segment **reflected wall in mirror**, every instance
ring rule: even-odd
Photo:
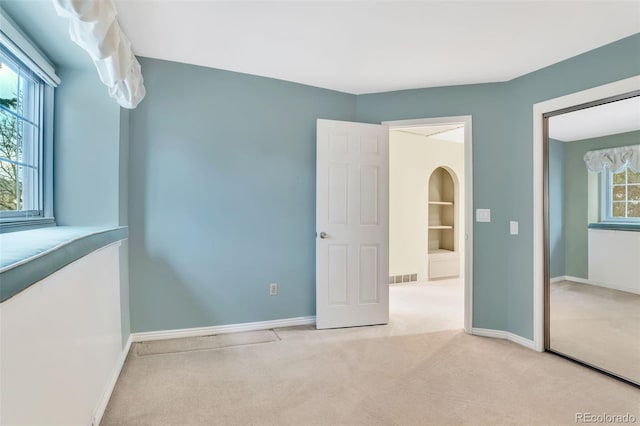
[[[632,93],[599,102],[545,115],[547,129],[546,188],[546,264],[547,349],[595,367],[640,385],[640,93]]]

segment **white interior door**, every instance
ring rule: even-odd
[[[317,120],[316,263],[316,328],[333,328],[387,323],[389,316],[388,289],[389,263],[388,236],[389,184],[389,163],[388,130],[387,126],[327,120]]]

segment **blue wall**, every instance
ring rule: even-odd
[[[126,163],[128,155],[128,134],[126,112],[122,120],[120,108],[108,94],[108,88],[101,83],[93,63],[87,53],[70,39],[68,32],[68,21],[57,16],[52,3],[3,0],[1,5],[2,9],[47,58],[52,62],[62,82],[55,90],[54,127],[54,214],[59,225],[116,225],[122,222],[126,208]]]
[[[131,308],[132,331],[146,331],[287,318],[315,314],[315,123],[317,118],[351,120],[355,119],[355,96],[282,81],[170,62],[141,58],[148,97],[131,114],[131,137],[129,193]],[[271,298],[268,291],[270,282],[279,283],[279,295]]]
[[[564,143],[564,150],[565,156],[564,160],[565,186],[564,200],[565,216],[565,244],[566,248],[565,259],[566,275],[581,278],[588,279],[588,210],[590,201],[588,197],[588,171],[584,162],[584,156],[587,151],[631,145],[640,144],[640,130],[618,134],[575,141]]]
[[[118,209],[128,201],[120,198],[119,178],[120,157],[120,107],[108,96],[108,89],[101,83],[90,57],[68,37],[68,22],[56,16],[54,5],[37,2],[2,1],[2,10],[54,65],[61,82],[55,90],[53,159],[54,179],[54,213],[58,225],[117,225],[119,221]]]
[[[150,59],[141,59],[148,96],[131,115],[130,236],[132,331],[144,331],[256,321],[314,314],[315,242],[315,118],[327,118],[373,122],[400,119],[461,115],[473,115],[474,208],[492,208],[492,222],[474,225],[474,327],[506,330],[527,338],[533,337],[533,220],[532,105],[537,102],[640,74],[640,35],[636,35],[508,82],[414,90],[355,96],[270,79]],[[509,236],[509,220],[520,221],[520,236]],[[280,296],[268,297],[268,283],[280,283]]]
[[[474,284],[473,327],[501,329],[531,339],[533,332],[533,104],[614,81],[640,74],[640,33],[505,83],[412,90],[359,96],[357,100],[357,117],[359,121],[376,122],[397,119],[459,115],[473,115],[473,150],[474,208],[491,208],[493,222],[474,224]],[[509,236],[509,220],[520,221],[520,236]]]
[[[508,236],[509,220],[522,220],[516,215],[511,213],[512,207],[510,188],[514,179],[510,177],[513,143],[507,123],[509,119],[505,103],[508,98],[507,84],[483,84],[414,90],[359,96],[357,120],[373,123],[390,120],[449,116],[472,115],[474,208],[491,208],[491,223],[481,223],[474,226],[474,251],[473,256],[474,292],[473,327],[507,330],[507,306],[509,302],[506,283],[509,279],[508,266],[504,262],[512,256],[509,247],[515,239]],[[521,224],[520,233],[526,232],[525,224]]]
[[[635,35],[508,82],[415,90],[355,96],[264,78],[142,58],[148,96],[129,117],[121,114],[114,101],[108,98],[91,66],[82,69],[89,60],[67,37],[66,24],[55,16],[50,4],[46,9],[36,2],[4,1],[7,11],[57,64],[64,82],[56,94],[55,210],[61,225],[130,223],[131,328],[142,331],[254,321],[314,314],[315,249],[315,119],[322,118],[376,122],[387,120],[459,115],[473,115],[474,208],[492,208],[492,223],[475,224],[474,233],[474,326],[506,330],[528,338],[533,335],[533,220],[532,105],[537,102],[640,74],[640,35]],[[520,236],[508,235],[508,220],[520,221]],[[280,296],[268,297],[268,283],[280,283]],[[132,145],[126,150],[128,133]]]
[[[101,83],[95,70],[58,67],[57,72],[62,81],[55,93],[54,138],[54,213],[57,225],[86,226],[108,226],[127,225],[128,197],[129,112],[121,109],[115,101],[108,96],[107,88]],[[128,241],[123,241],[120,250],[120,281],[122,342],[123,348],[130,333],[129,277],[128,264]]]
[[[550,249],[549,268],[551,278],[565,276],[565,224],[564,220],[565,202],[565,142],[549,139],[549,245]]]
[[[58,17],[52,3],[14,1],[2,1],[2,7],[21,29],[54,64],[62,82],[55,92],[54,131],[54,213],[58,225],[80,226],[85,225],[127,225],[127,205],[129,137],[128,112],[122,111],[114,100],[109,97],[108,90],[100,81],[90,57],[68,37],[68,22]],[[120,252],[120,270],[121,320],[123,347],[130,334],[129,309],[129,282],[127,242],[123,241]]]
[[[62,81],[55,93],[54,154],[54,213],[58,225],[115,225],[119,224],[120,194],[119,190],[120,180],[120,109],[116,102],[108,96],[107,89],[100,81],[95,70],[81,70],[69,68],[58,68],[57,72]]]

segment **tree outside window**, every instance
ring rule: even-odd
[[[5,213],[12,212],[33,212],[37,213],[40,209],[40,181],[39,177],[40,161],[40,110],[39,106],[40,92],[40,83],[18,65],[0,54],[0,211]]]
[[[640,172],[633,172],[630,167],[627,167],[619,173],[612,173],[611,182],[611,217],[618,219],[640,219]]]

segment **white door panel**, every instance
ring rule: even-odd
[[[318,328],[329,328],[388,323],[388,130],[386,126],[325,120],[317,120],[317,203],[316,278],[316,320]]]

